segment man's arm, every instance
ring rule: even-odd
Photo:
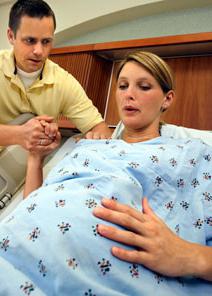
[[[8,125],[2,125],[1,123],[0,128],[0,145],[3,146],[7,146],[19,144],[22,146],[24,146],[20,144],[22,143],[21,139],[22,135],[21,131],[22,127],[17,125],[18,126]]]

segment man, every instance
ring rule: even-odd
[[[28,150],[41,149],[41,146],[48,146],[56,137],[58,133],[56,124],[52,122],[61,114],[69,118],[81,132],[86,133],[88,138],[101,138],[110,137],[111,133],[98,111],[93,105],[76,79],[70,74],[48,59],[49,54],[53,44],[54,33],[56,26],[56,22],[54,13],[47,3],[41,0],[20,0],[15,2],[11,9],[9,18],[8,39],[14,50],[5,50],[0,52],[0,83],[1,87],[0,98],[0,108],[1,112],[0,119],[0,145],[4,146],[18,144]],[[30,112],[39,115],[20,126],[12,126],[6,124],[19,115],[26,112]]]

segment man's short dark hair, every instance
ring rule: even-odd
[[[51,17],[53,18],[54,26],[54,30],[56,27],[56,20],[55,15],[52,9],[51,8],[45,1],[41,0],[19,0],[15,2],[10,11],[9,20],[9,27],[11,28],[15,35],[20,25],[21,17],[26,16],[42,19],[44,17]]]

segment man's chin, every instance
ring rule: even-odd
[[[26,66],[25,72],[30,73],[35,72],[41,69],[42,69],[43,65],[42,64],[40,65],[32,65],[34,66],[31,65],[27,67]]]

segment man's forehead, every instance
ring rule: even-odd
[[[53,29],[54,31],[54,24],[53,17],[51,16],[46,16],[39,18],[41,17],[31,17],[27,15],[25,15],[20,18],[19,29],[25,27],[29,29],[34,26],[42,26],[44,30],[46,28]]]
[[[54,27],[53,18],[51,17],[45,17],[41,18],[33,17],[23,16],[20,21],[19,28],[18,26],[17,32],[23,36],[42,39],[47,38],[53,38],[54,31]]]

